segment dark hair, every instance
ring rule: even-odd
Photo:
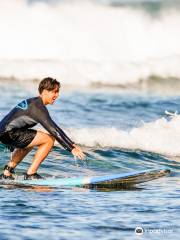
[[[48,78],[44,78],[39,84],[38,90],[40,94],[44,91],[42,90],[46,90],[51,91],[57,87],[58,87],[58,91],[60,87],[60,82],[57,81],[57,80],[50,77],[46,77]]]

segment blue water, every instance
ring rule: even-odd
[[[53,189],[42,188],[27,189],[15,187],[10,188],[1,186],[0,219],[0,239],[42,239],[46,238],[51,239],[104,239],[140,239],[135,233],[136,226],[143,227],[144,233],[140,238],[145,239],[178,239],[179,233],[179,195],[180,191],[179,186],[180,165],[178,157],[170,157],[148,152],[122,149],[117,146],[101,147],[98,143],[93,146],[81,146],[88,155],[86,163],[75,161],[71,154],[56,145],[38,171],[45,176],[53,176],[60,177],[104,174],[129,172],[154,168],[167,168],[172,171],[172,175],[142,184],[135,189],[128,190],[108,191],[87,190],[78,188],[68,189],[57,188]],[[152,122],[162,117],[165,109],[175,110],[179,108],[180,96],[168,96],[142,92],[122,91],[90,90],[82,91],[78,90],[70,91],[62,90],[60,96],[55,105],[48,107],[52,117],[65,129],[75,128],[80,130],[84,128],[99,128],[103,126],[109,128],[113,126],[117,129],[129,130],[139,126],[141,121]],[[1,83],[2,93],[0,97],[0,113],[2,117],[15,105],[24,98],[36,96],[36,92],[33,83],[27,86],[22,84],[17,85],[10,83],[5,85]],[[33,150],[17,168],[16,172],[21,175],[28,167],[34,154]],[[5,152],[1,146],[1,156],[0,161],[1,171],[9,156],[9,152]],[[88,137],[87,132],[83,137]],[[103,131],[100,136],[103,138]],[[113,139],[113,134],[109,137]]]

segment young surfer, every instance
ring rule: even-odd
[[[13,180],[14,169],[33,148],[33,147],[37,146],[38,148],[34,156],[32,163],[27,171],[24,176],[24,179],[38,179],[42,178],[37,172],[38,169],[43,160],[45,159],[52,148],[56,139],[66,150],[70,152],[75,156],[82,160],[85,158],[85,155],[79,146],[74,143],[54,121],[52,120],[46,107],[46,105],[51,104],[57,99],[59,95],[60,83],[55,79],[49,77],[42,80],[39,85],[39,95],[40,96],[24,100],[20,103],[14,108],[4,117],[0,123],[0,141],[9,147],[13,152],[12,157],[8,164],[4,167],[4,171],[1,175],[1,179],[8,179]],[[37,130],[31,128],[39,123],[46,129],[48,133]]]

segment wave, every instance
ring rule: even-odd
[[[99,147],[127,149],[130,150],[138,150],[152,152],[161,154],[169,156],[180,156],[180,145],[179,147],[180,139],[180,115],[176,115],[178,116],[174,117],[169,121],[164,118],[159,119],[153,122],[145,123],[140,127],[134,128],[129,132],[115,128],[88,128],[72,129],[68,129],[68,134],[71,135],[72,139],[79,144],[89,147],[95,148]]]
[[[38,2],[29,5],[25,0],[7,0],[0,2],[0,25],[1,33],[0,56],[0,76],[3,78],[13,78],[25,80],[30,79],[40,79],[48,75],[63,79],[65,84],[76,85],[90,85],[94,84],[127,86],[129,84],[134,84],[145,81],[152,76],[156,76],[164,78],[174,77],[180,79],[180,72],[179,68],[180,60],[180,49],[179,45],[180,39],[180,16],[178,10],[172,9],[166,9],[154,18],[141,9],[136,9],[129,7],[121,7],[115,8],[88,2],[89,1],[70,3],[63,2],[50,5],[44,2]]]
[[[152,79],[163,82],[163,80],[169,80],[169,83],[171,83],[170,79],[174,78],[179,81],[180,79],[180,57],[170,57],[165,59],[151,60],[139,63],[125,63],[113,61],[92,61],[66,60],[62,61],[58,60],[4,60],[0,60],[0,80],[3,81],[4,79],[25,81],[30,80],[40,80],[45,77],[50,76],[54,77],[60,80],[63,85],[86,86],[117,86],[124,87],[135,86],[141,84],[148,84]]]

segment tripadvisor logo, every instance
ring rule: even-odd
[[[144,230],[143,229],[142,227],[136,227],[135,230],[136,235],[143,235]]]

